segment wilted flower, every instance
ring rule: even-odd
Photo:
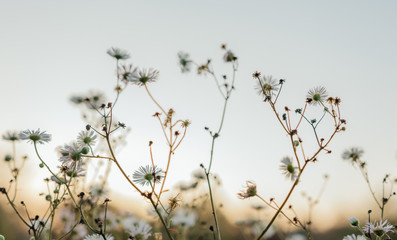
[[[235,56],[232,51],[228,50],[224,55],[223,58],[225,62],[232,62],[236,60],[238,58],[236,57]]]
[[[99,234],[94,234],[90,235],[88,235],[82,240],[103,240],[103,237]],[[110,234],[106,234],[105,236],[107,240],[114,240],[114,237]]]
[[[159,167],[155,166],[154,168],[150,165],[146,165],[145,167],[141,166],[138,170],[134,172],[133,177],[133,182],[134,182],[143,186],[149,185],[151,186],[152,185],[154,181],[159,182],[160,182],[163,177],[164,177],[162,171]]]
[[[35,131],[33,130],[27,130],[23,131],[19,134],[19,138],[22,140],[28,140],[28,142],[32,142],[35,143],[37,142],[41,144],[51,141],[51,135],[46,133],[45,131],[41,132],[40,133],[40,129],[39,129]]]
[[[147,84],[147,83],[154,82],[158,79],[159,75],[159,71],[157,70],[151,69],[153,68],[147,69],[143,68],[138,71],[134,71],[127,79],[129,83],[130,82],[139,86],[143,86]]]
[[[366,240],[366,239],[365,237],[361,235],[357,235],[357,236],[354,234],[350,235],[348,235],[343,238],[342,240]]]
[[[18,132],[14,131],[10,131],[6,132],[6,133],[2,135],[3,140],[10,141],[17,141],[19,140],[18,136]]]
[[[345,150],[342,155],[342,159],[347,160],[354,162],[356,162],[360,159],[364,152],[362,149],[356,147],[352,147],[352,148]]]
[[[251,181],[247,181],[246,184],[246,188],[239,193],[238,192],[238,196],[240,199],[244,199],[256,196],[257,192],[256,184],[255,183]]]
[[[320,104],[321,102],[325,101],[328,95],[326,90],[324,87],[320,86],[316,87],[313,87],[315,88],[309,90],[307,95],[307,99],[308,98],[312,100],[310,103],[314,105]]]
[[[280,169],[284,175],[292,181],[294,181],[297,177],[298,176],[297,172],[297,168],[293,166],[292,161],[292,160],[290,157],[286,156],[287,157],[282,158],[281,162]]]
[[[189,59],[189,54],[184,52],[179,52],[178,54],[179,64],[181,68],[182,73],[189,72],[191,68],[193,61]]]
[[[208,62],[205,64],[200,65],[197,69],[197,73],[200,74],[204,74],[208,72],[209,72],[209,62]]]
[[[258,75],[258,78],[261,80],[257,82],[256,88],[259,95],[263,95],[265,97],[271,97],[275,95],[279,88],[279,81],[272,76],[271,75],[260,77],[260,75]]]
[[[134,224],[128,231],[131,237],[132,235],[133,239],[140,240],[144,240],[148,239],[151,235],[151,231],[152,227],[145,221],[144,220],[140,220],[140,221]]]
[[[118,60],[124,60],[130,58],[130,56],[127,51],[112,47],[112,48],[107,51],[108,54],[113,57],[117,59]]]
[[[89,131],[84,130],[80,132],[77,138],[77,143],[82,146],[88,145],[86,146],[91,146],[95,145],[97,136],[93,130],[89,130]]]

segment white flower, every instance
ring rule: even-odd
[[[364,152],[363,150],[357,147],[352,147],[352,148],[345,150],[342,155],[342,159],[345,160],[351,161],[353,162],[357,162],[362,156]]]
[[[118,60],[124,60],[130,58],[130,56],[127,51],[112,47],[112,48],[107,51],[108,54],[113,57],[117,59]]]
[[[296,233],[289,234],[286,238],[286,240],[307,240],[307,238],[305,234],[300,232],[294,232]]]
[[[132,75],[136,73],[137,69],[135,66],[134,68],[132,64],[124,65],[124,64],[118,67],[119,80],[120,79],[125,82],[128,82],[128,78]]]
[[[252,227],[252,232],[254,236],[257,236],[261,234],[263,230],[267,227],[268,223],[267,222],[259,221],[255,221]],[[273,227],[270,227],[268,231],[264,234],[263,238],[266,239],[270,238],[271,237],[275,234],[275,231]]]
[[[177,209],[175,212],[175,214],[172,219],[172,223],[173,225],[177,225],[181,224],[182,226],[191,227],[195,225],[197,219],[197,215],[196,212],[185,210],[187,209]]]
[[[260,82],[258,81],[256,88],[259,95],[263,95],[265,97],[271,97],[275,96],[279,88],[278,86],[279,84],[279,80],[275,79],[273,76],[269,75],[267,76],[263,76],[261,80],[260,78]]]
[[[103,240],[103,237],[101,235],[97,234],[92,234],[94,235],[88,235],[82,240]],[[114,238],[111,234],[107,234],[105,235],[107,240],[114,240]]]
[[[84,130],[80,132],[77,138],[77,143],[82,146],[88,145],[86,146],[92,146],[96,144],[96,140],[97,136],[93,130],[89,130],[89,131]]]
[[[365,237],[361,235],[357,235],[357,236],[354,234],[350,235],[348,235],[343,238],[343,240],[366,240],[366,239]]]
[[[100,219],[103,220],[104,224],[106,224],[106,229],[108,230],[112,230],[116,229],[118,225],[118,221],[116,215],[112,212],[108,210],[106,213],[106,223],[105,220],[105,212],[102,212],[99,216]]]
[[[18,133],[19,132],[13,131],[10,131],[6,132],[6,133],[2,135],[3,140],[10,141],[17,141],[19,140]]]
[[[193,61],[189,59],[189,54],[184,52],[179,52],[178,54],[179,64],[181,68],[182,73],[189,72],[191,68]]]
[[[93,199],[97,199],[101,197],[106,195],[108,192],[104,187],[103,185],[93,185],[95,186],[90,186],[90,190],[89,192],[91,196]]]
[[[138,71],[136,71],[127,78],[128,82],[130,82],[139,86],[143,86],[150,82],[154,82],[158,79],[159,75],[159,71],[157,70],[151,69],[153,68],[147,69],[143,68]]]
[[[128,216],[127,216],[123,219],[121,220],[121,224],[125,230],[129,229],[130,228],[139,222],[139,219],[134,216],[130,215]]]
[[[390,232],[394,232],[395,227],[388,222],[388,220],[383,221],[381,220],[378,222],[375,221],[374,224],[367,222],[367,224],[362,228],[365,233],[373,233],[379,237],[381,237],[385,235],[388,236],[387,233]]]
[[[313,87],[315,88],[309,90],[307,96],[308,99],[311,99],[311,104],[316,105],[320,103],[321,102],[325,101],[328,95],[326,90],[324,87],[320,86],[316,87]]]
[[[130,227],[129,231],[128,231],[131,236],[135,238],[132,239],[140,240],[144,240],[148,239],[149,236],[151,236],[151,231],[152,227],[145,221],[144,220],[140,220],[140,221],[136,223],[131,227]]]
[[[82,238],[88,234],[88,232],[86,226],[83,224],[78,224],[73,230],[73,231],[75,234],[73,236],[73,240],[79,240],[84,239]]]
[[[356,227],[359,226],[359,222],[357,218],[353,217],[349,218],[348,220],[351,225]]]
[[[292,163],[292,158],[291,158],[287,156],[283,158],[282,158],[281,162],[280,169],[284,175],[292,181],[296,180],[297,176],[298,178],[298,173],[297,167],[294,167]]]
[[[162,181],[161,180],[164,176],[162,172],[162,169],[156,166],[154,168],[150,165],[146,165],[145,167],[141,166],[138,170],[134,172],[133,177],[133,182],[134,182],[143,186],[147,185],[152,186],[152,185],[154,181],[158,182]]]
[[[63,230],[64,233],[69,232],[75,223],[76,219],[76,214],[71,209],[67,208],[64,208],[60,210],[58,215],[62,222]]]
[[[81,168],[82,165],[83,155],[88,153],[88,149],[76,143],[72,143],[71,145],[65,145],[60,151],[61,155],[62,155],[59,160],[59,161],[63,163],[61,164],[68,167],[70,171],[76,170],[74,171],[76,171]]]
[[[23,140],[28,140],[28,142],[32,142],[34,143],[39,142],[37,143],[44,144],[42,143],[51,141],[51,135],[46,133],[45,131],[41,132],[40,133],[40,129],[39,129],[35,131],[33,130],[27,130],[23,131],[19,134],[19,138]]]

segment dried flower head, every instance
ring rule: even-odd
[[[19,138],[22,140],[28,140],[28,142],[37,143],[43,144],[43,143],[51,141],[51,135],[46,133],[45,131],[41,132],[39,128],[38,130],[34,131],[35,130],[27,130],[23,131],[19,134]]]
[[[244,189],[239,193],[238,192],[238,197],[241,199],[245,199],[256,196],[257,192],[257,187],[255,183],[251,181],[247,181],[246,184],[246,188]]]
[[[124,60],[130,58],[130,56],[128,52],[124,50],[122,50],[118,48],[113,47],[111,48],[107,51],[108,54],[118,60]]]
[[[228,50],[227,50],[223,57],[224,61],[227,62],[232,62],[236,60],[237,58],[232,51]]]

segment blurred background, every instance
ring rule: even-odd
[[[288,140],[269,107],[256,92],[252,73],[256,71],[286,80],[278,105],[281,109],[285,106],[294,109],[303,107],[308,89],[324,85],[330,95],[341,97],[341,115],[348,122],[346,132],[337,135],[329,147],[333,154],[321,154],[316,163],[309,166],[290,201],[303,218],[307,217],[308,203],[302,192],[314,197],[321,191],[324,173],[330,177],[319,204],[313,210],[313,228],[319,234],[332,233],[334,229],[348,226],[347,219],[353,215],[365,221],[367,210],[377,208],[359,171],[341,158],[343,151],[351,147],[361,147],[365,152],[363,159],[368,163],[369,177],[377,195],[381,199],[383,177],[387,174],[396,179],[397,161],[395,91],[396,87],[397,33],[394,29],[397,23],[397,3],[393,1],[232,1],[83,1],[21,1],[3,2],[0,11],[0,73],[2,109],[0,134],[10,130],[40,129],[52,134],[52,142],[39,147],[41,152],[52,169],[59,165],[56,148],[73,140],[86,124],[81,117],[81,111],[68,101],[71,96],[92,91],[103,92],[111,102],[115,95],[115,61],[105,53],[111,47],[118,47],[128,51],[135,66],[159,69],[160,79],[149,86],[153,95],[166,109],[173,107],[178,118],[191,120],[192,124],[183,143],[174,157],[166,186],[169,188],[188,180],[201,163],[208,165],[211,139],[204,127],[217,128],[220,120],[223,101],[212,79],[192,73],[183,74],[178,66],[177,52],[186,51],[199,64],[211,58],[217,74],[231,74],[231,67],[223,62],[221,44],[225,44],[238,56],[239,65],[235,86],[227,111],[223,131],[216,144],[212,171],[218,175],[222,183],[216,190],[222,214],[232,223],[256,214],[252,206],[260,203],[255,199],[241,201],[236,195],[249,179],[256,182],[260,195],[266,199],[274,198],[281,202],[292,184],[279,172],[280,158],[292,154]],[[127,143],[118,154],[121,164],[130,175],[140,166],[148,164],[147,141],[154,140],[154,153],[159,165],[166,166],[167,148],[157,121],[151,116],[158,110],[142,88],[130,86],[121,96],[114,114],[131,129],[126,139]],[[43,179],[49,176],[47,170],[39,168],[39,162],[30,143],[17,143],[17,154],[30,156],[21,175],[18,198],[39,209],[38,193],[46,188]],[[109,187],[114,205],[133,211],[141,211],[129,203],[141,200],[114,167],[109,176]],[[6,166],[0,168],[0,186],[7,186],[11,176]],[[11,224],[16,226],[12,216],[0,219],[0,234]],[[395,221],[396,202],[393,198],[388,206],[386,217]],[[0,140],[0,158],[11,152],[11,144]],[[0,198],[2,215],[14,214],[4,198]],[[318,117],[318,112],[312,111],[313,117]]]

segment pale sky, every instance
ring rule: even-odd
[[[330,183],[318,208],[325,212],[348,218],[339,210],[341,205],[358,213],[365,212],[374,206],[364,181],[357,170],[341,160],[343,149],[360,145],[365,151],[364,159],[368,161],[371,179],[378,188],[385,172],[397,178],[397,141],[395,137],[397,133],[395,103],[397,46],[396,17],[397,3],[393,1],[203,1],[3,1],[0,10],[0,92],[3,116],[0,127],[1,135],[8,130],[41,129],[53,134],[53,142],[40,147],[52,167],[59,165],[55,147],[71,141],[85,125],[80,116],[80,112],[67,101],[73,93],[83,93],[93,89],[105,92],[109,99],[114,98],[115,72],[115,61],[105,53],[112,46],[127,50],[131,55],[130,62],[137,66],[157,68],[160,72],[160,79],[149,86],[153,94],[166,108],[173,107],[179,118],[192,120],[192,125],[179,151],[175,154],[167,183],[168,187],[188,178],[200,163],[208,164],[211,139],[203,126],[217,128],[223,103],[212,79],[191,74],[182,74],[178,68],[176,53],[181,50],[188,52],[195,61],[203,62],[208,58],[212,58],[219,75],[231,69],[222,62],[221,44],[226,43],[240,59],[236,82],[236,90],[231,97],[222,134],[216,144],[213,169],[222,179],[224,192],[231,205],[244,206],[250,205],[235,198],[247,179],[255,181],[262,196],[281,200],[292,184],[279,172],[280,158],[292,154],[286,137],[267,104],[263,103],[254,88],[255,82],[250,75],[257,70],[264,74],[286,79],[280,99],[280,109],[287,105],[292,109],[303,107],[308,89],[317,86],[325,86],[330,94],[342,98],[342,114],[348,123],[346,132],[338,135],[330,146],[332,155],[321,155],[318,163],[309,166],[292,200],[299,203],[302,190],[315,195],[320,187],[318,183],[324,173],[330,174]],[[128,139],[129,143],[119,155],[123,166],[131,173],[139,166],[148,164],[147,142],[154,139],[158,147],[159,165],[166,165],[165,147],[158,124],[151,116],[157,109],[141,87],[130,86],[123,94],[115,111],[118,119],[132,128]],[[110,185],[115,193],[137,198],[134,192],[127,194],[129,187],[114,167],[111,177]],[[32,145],[19,144],[21,151],[32,155],[29,166],[36,169],[33,175],[39,185],[47,173],[37,167],[38,159],[33,156]],[[0,156],[9,150],[9,144],[0,142]],[[356,207],[358,201],[368,203],[363,207]]]

